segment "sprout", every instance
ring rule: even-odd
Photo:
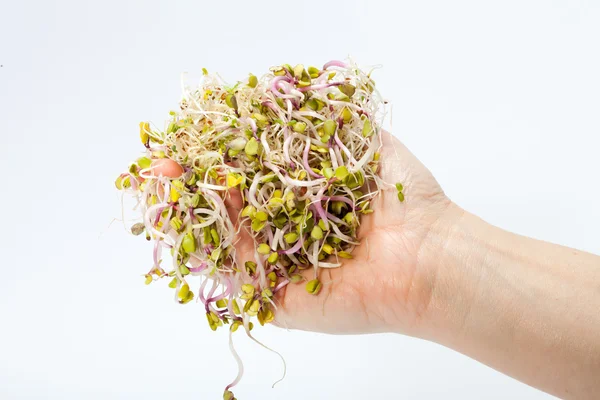
[[[177,111],[170,111],[165,131],[151,130],[149,122],[140,122],[139,134],[145,150],[115,181],[116,188],[137,196],[143,221],[132,226],[131,233],[144,236],[154,244],[152,269],[145,276],[145,284],[166,277],[178,303],[186,304],[195,299],[205,307],[207,321],[211,331],[228,323],[230,335],[242,328],[249,336],[254,325],[250,320],[256,317],[262,326],[275,319],[278,292],[287,285],[306,281],[298,271],[315,268],[315,279],[306,282],[307,293],[318,295],[323,285],[318,278],[319,267],[340,266],[342,259],[352,258],[352,249],[359,244],[358,231],[361,216],[373,212],[370,203],[386,184],[378,175],[381,152],[381,126],[385,111],[384,104],[370,76],[352,63],[332,61],[320,68],[285,64],[275,67],[261,77],[250,74],[246,80],[233,85],[226,85],[219,76],[204,69],[201,84],[194,88],[186,87]],[[252,259],[241,261],[236,248],[237,234],[244,229],[255,243]],[[224,390],[224,399],[235,399],[230,389],[241,379],[241,369],[237,379]],[[240,199],[240,210],[226,207],[232,196]],[[398,199],[404,201],[403,185],[396,184]],[[195,296],[190,287],[199,288]]]
[[[311,294],[316,295],[320,292],[322,285],[319,279],[313,279],[306,284],[306,291]]]

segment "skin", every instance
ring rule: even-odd
[[[343,267],[319,271],[323,287],[318,296],[307,294],[303,284],[289,286],[277,293],[278,308],[274,324],[285,328],[337,334],[352,334],[390,332],[415,336],[442,344],[488,365],[525,383],[563,398],[593,399],[600,389],[600,257],[580,251],[519,236],[492,226],[463,210],[448,199],[430,172],[393,136],[384,131],[381,178],[388,183],[404,182],[406,199],[402,204],[398,200],[395,187],[386,188],[371,205],[375,212],[362,218],[359,234],[362,245],[355,249],[353,260],[344,260]],[[239,262],[252,259],[254,245],[243,229],[236,245],[236,256]],[[241,206],[239,194],[231,193],[227,203],[234,221]],[[305,270],[305,279],[314,279],[314,270]]]

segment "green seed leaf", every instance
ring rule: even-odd
[[[216,300],[216,304],[217,308],[223,308],[227,307],[227,301],[225,299],[221,299],[217,301]]]
[[[306,284],[306,291],[311,294],[316,295],[318,294],[322,286],[322,285],[319,279],[313,279]]]
[[[172,279],[168,285],[169,288],[175,289],[177,287],[178,279],[178,277],[177,279],[176,277]]]
[[[293,129],[295,132],[302,133],[306,130],[307,124],[304,122],[297,122],[297,123],[293,125]]]
[[[254,217],[256,212],[256,208],[251,205],[247,205],[243,210],[241,215],[243,216],[241,217]]]
[[[235,400],[235,397],[232,391],[226,390],[223,395],[223,400]],[[233,329],[233,325],[232,324],[231,330],[233,331],[237,330],[237,326],[239,326],[239,322],[235,329]]]
[[[368,137],[372,135],[373,131],[371,123],[369,119],[365,119],[362,132],[363,137]]]
[[[196,251],[196,244],[195,239],[190,232],[184,236],[181,246],[188,253],[192,253]]]
[[[235,299],[233,300],[232,301],[232,307],[235,314],[239,315],[241,313],[240,310],[239,306]]]
[[[266,225],[266,221],[261,221],[257,219],[255,219],[251,224],[251,228],[256,232],[258,232],[262,230]]]
[[[327,120],[324,122],[323,129],[325,134],[329,136],[333,136],[337,127],[337,123],[333,120]]]
[[[220,237],[216,229],[212,228],[211,231],[210,231],[213,242],[216,246],[220,245]]]
[[[269,245],[265,243],[263,243],[258,246],[257,251],[260,254],[265,255],[269,254],[271,250]]]
[[[253,275],[256,271],[257,264],[255,262],[251,261],[246,261],[245,263],[245,267],[247,271],[250,275]]]
[[[322,220],[319,220],[318,226],[322,231],[326,231],[328,230],[325,224],[324,220],[320,219]]]
[[[178,298],[181,300],[185,300],[187,298],[189,291],[190,293],[189,285],[186,283],[180,287],[178,294]]]
[[[279,256],[277,252],[272,252],[269,256],[267,260],[270,264],[274,264],[278,262]]]
[[[349,123],[352,119],[353,114],[352,114],[351,110],[348,107],[344,107],[344,108],[341,115],[344,122],[345,123]]]
[[[286,243],[290,244],[294,243],[298,240],[299,236],[298,234],[294,232],[287,233],[289,234],[284,235],[284,239],[286,242]]]
[[[398,199],[400,202],[404,202],[405,198],[403,193],[402,192],[398,192],[397,197],[398,195]]]
[[[337,253],[339,257],[347,259],[352,259],[353,257],[350,253],[343,251],[341,251]]]
[[[396,183],[395,186],[398,192],[404,191],[403,190],[403,185],[400,183]]]
[[[268,219],[268,215],[266,212],[262,211],[258,211],[255,215],[255,219],[259,221],[267,221]]]
[[[311,232],[311,237],[315,240],[319,240],[323,238],[323,230],[318,226],[314,226]]]
[[[335,171],[335,176],[338,180],[343,181],[349,174],[349,172],[346,166],[339,166]]]
[[[355,86],[351,85],[353,84],[346,83],[345,84],[338,86],[339,90],[344,94],[350,98],[353,96],[356,90]]]
[[[259,144],[253,136],[246,144],[244,149],[246,154],[249,156],[253,156],[257,155],[259,147]]]
[[[316,78],[319,76],[320,70],[317,68],[312,66],[308,68],[308,73],[312,79]]]
[[[151,161],[149,158],[145,157],[140,157],[142,158],[138,158],[137,163],[140,167],[140,168],[145,169],[150,167],[151,165]]]

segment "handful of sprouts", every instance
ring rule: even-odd
[[[321,268],[339,268],[359,243],[357,236],[361,215],[371,213],[370,202],[379,192],[378,162],[381,143],[380,131],[383,103],[370,76],[352,64],[332,60],[321,68],[285,65],[274,67],[260,78],[250,74],[246,81],[229,87],[217,76],[205,72],[200,85],[194,89],[185,88],[179,111],[172,111],[165,131],[154,129],[146,122],[140,123],[140,137],[146,152],[116,179],[116,187],[137,196],[144,221],[132,226],[132,232],[154,242],[153,265],[145,276],[145,284],[166,278],[178,302],[185,305],[195,299],[203,304],[208,324],[212,330],[228,325],[230,334],[242,327],[249,336],[254,316],[261,325],[274,321],[277,293],[288,284],[304,284],[309,295],[317,295],[322,286],[317,274]],[[243,260],[235,253],[239,230],[246,230],[254,240],[255,250],[251,259]],[[225,389],[224,400],[234,399],[230,390],[241,378],[243,365],[231,347],[240,367],[239,376]],[[232,215],[231,195],[241,199],[240,215]],[[299,272],[310,267],[315,271],[308,282]],[[164,252],[171,260],[168,269],[163,262]]]

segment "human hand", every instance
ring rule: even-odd
[[[359,232],[360,245],[354,249],[353,259],[344,259],[342,267],[333,269],[320,268],[319,277],[323,286],[318,296],[307,293],[304,284],[289,284],[276,293],[277,307],[274,324],[286,328],[341,334],[387,332],[393,331],[416,335],[426,315],[435,282],[436,268],[422,261],[431,259],[425,240],[433,225],[452,205],[431,174],[402,143],[388,132],[382,131],[381,168],[380,176],[386,185],[381,192],[370,204],[374,212],[362,217]],[[236,262],[240,265],[254,257],[255,244],[247,230],[241,228],[234,242]],[[231,219],[235,225],[243,203],[239,192],[230,189],[225,201]],[[401,182],[405,187],[406,199],[402,203],[398,200],[396,182]],[[180,171],[167,171],[163,164],[156,169],[156,174],[175,175]],[[303,277],[308,281],[315,278],[314,269],[303,270]]]
[[[430,259],[430,254],[424,254],[430,247],[425,242],[431,228],[452,205],[432,175],[401,142],[389,133],[384,131],[381,155],[381,179],[391,185],[372,201],[371,207],[375,212],[362,217],[359,231],[360,245],[355,248],[352,259],[345,259],[341,268],[320,270],[320,279],[323,284],[321,292],[315,296],[307,293],[303,284],[289,284],[278,295],[279,304],[274,324],[285,328],[305,330],[336,334],[395,332],[417,335],[426,316],[433,289],[436,273],[436,268],[421,261]],[[397,182],[404,183],[405,202],[399,202],[396,189],[393,185]],[[306,280],[314,279],[314,270],[304,270]]]

